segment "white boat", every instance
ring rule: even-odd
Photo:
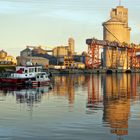
[[[46,72],[43,72],[36,74],[35,78],[31,80],[32,79],[30,79],[25,82],[26,86],[40,86],[49,85],[50,84],[50,80],[47,73]]]
[[[42,84],[46,84],[47,82],[47,85],[50,81],[49,76],[46,72],[42,72],[43,69],[42,66],[36,65],[28,65],[24,66],[16,66],[16,72],[10,74],[9,76],[5,77],[1,77],[0,80],[0,84],[3,85],[15,85],[13,86],[22,85],[26,85],[30,83],[30,85],[35,85],[35,84],[39,86]]]

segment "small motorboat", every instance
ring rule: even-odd
[[[5,86],[9,85],[16,86],[20,86],[35,85],[37,86],[44,85],[48,84],[50,81],[49,76],[50,75],[45,72],[43,72],[43,70],[42,66],[38,65],[34,65],[30,64],[31,65],[21,66],[16,66],[16,70],[15,72],[10,74],[10,75],[0,77],[0,86]]]
[[[50,81],[49,76],[46,72],[42,72],[37,74],[36,75],[34,79],[30,79],[26,81],[25,80],[25,85],[28,86],[41,86],[50,85]]]

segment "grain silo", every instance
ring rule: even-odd
[[[128,27],[128,9],[123,7],[124,6],[117,6],[116,8],[111,10],[110,16],[111,18],[107,21],[102,24],[103,26],[103,39],[111,42],[115,41],[119,43],[123,43],[124,42],[128,44],[130,44],[130,34],[131,28]],[[119,50],[116,48],[115,48],[108,47],[104,48],[104,66],[107,68],[118,68],[116,67],[121,66],[122,69],[127,69],[127,61],[126,52],[123,50]],[[120,59],[121,56],[123,59]],[[119,61],[121,60],[121,62]],[[122,62],[123,60],[123,64]]]

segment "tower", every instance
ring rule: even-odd
[[[73,38],[69,38],[68,41],[68,47],[71,54],[74,54],[75,46],[75,42]]]
[[[110,13],[110,19],[107,21],[103,23],[103,39],[105,40],[112,41],[116,41],[120,43],[126,42],[126,43],[130,44],[130,33],[131,29],[128,25],[128,9],[123,7],[124,6],[117,6],[117,7],[112,9]]]
[[[124,43],[130,44],[130,33],[131,29],[128,25],[128,9],[123,7],[121,4],[115,8],[112,9],[110,13],[110,19],[102,24],[103,26],[103,39],[111,42],[115,41],[119,43]],[[127,62],[127,52],[124,48],[124,50],[111,47],[108,47],[104,48],[104,60],[103,65],[108,68],[117,68],[118,66],[122,68],[123,69],[127,69],[128,67]],[[118,57],[120,56],[117,54],[121,54],[122,57]]]

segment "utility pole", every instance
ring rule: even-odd
[[[121,6],[121,0],[119,0],[119,6]]]

